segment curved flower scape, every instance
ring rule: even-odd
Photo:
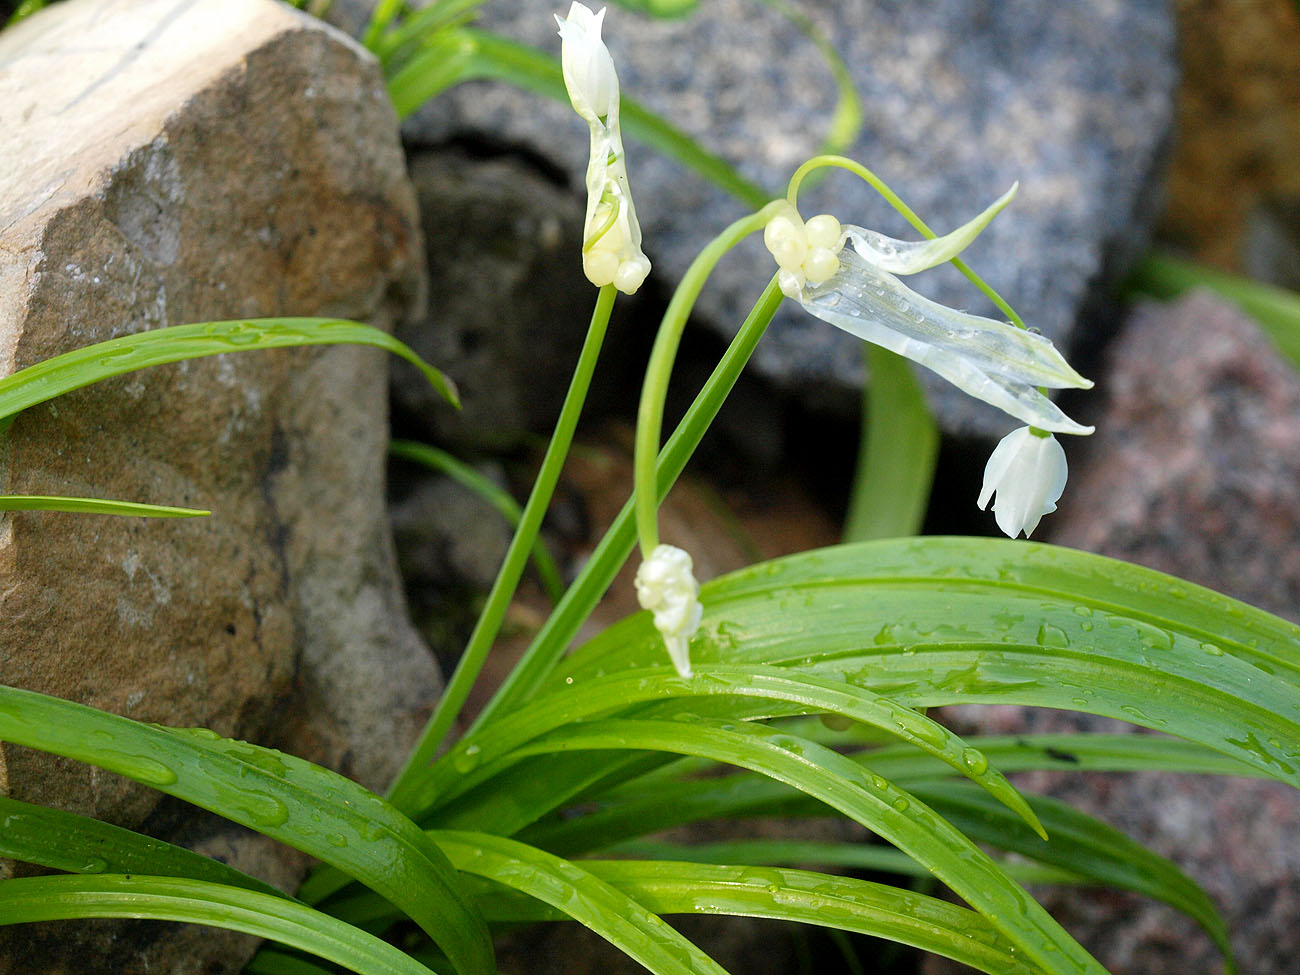
[[[833,242],[828,231],[839,222],[831,215],[819,215],[803,223],[792,205],[769,222],[764,239],[781,268],[779,280],[784,294],[799,301],[814,316],[927,367],[962,390],[1041,430],[1087,435],[1094,430],[1073,421],[1036,388],[1090,388],[1093,384],[1075,372],[1045,336],[1009,324],[951,309],[911,291],[895,276],[917,273],[955,258],[1013,197],[1015,186],[969,223],[940,238],[916,242],[902,241],[856,226],[844,225]]]
[[[573,2],[566,20],[556,16],[562,43],[562,65],[565,84],[574,109],[589,124],[591,139],[590,158],[586,175],[588,197],[584,228],[583,257],[584,274],[598,287],[613,284],[620,292],[633,295],[650,272],[650,263],[641,249],[642,236],[630,195],[619,122],[619,85],[613,62],[601,36],[605,8],[596,14],[580,2]]]

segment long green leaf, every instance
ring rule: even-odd
[[[132,874],[200,880],[229,887],[240,887],[272,896],[285,896],[274,887],[218,861],[183,848],[87,817],[65,811],[30,804],[0,796],[0,856],[57,870],[85,874]]]
[[[362,975],[429,975],[429,970],[386,942],[297,902],[281,897],[195,880],[161,877],[110,875],[91,876],[61,875],[0,881],[0,924],[91,918],[133,918],[188,922],[218,927],[267,938],[325,958]]]
[[[619,844],[607,850],[608,854],[638,858],[749,866],[792,867],[809,864],[868,870],[930,879],[931,873],[898,849],[869,842],[832,842],[796,840],[744,839],[708,843],[684,844],[650,840],[635,841]],[[1000,861],[1001,867],[1021,884],[1055,884],[1075,886],[1094,883],[1081,875],[1064,869],[1043,866],[1032,862]]]
[[[756,698],[760,710],[746,717],[765,717],[775,704],[793,704],[802,712],[830,712],[873,725],[912,744],[975,781],[1020,815],[1033,829],[1041,829],[1016,791],[982,754],[970,748],[953,733],[927,717],[862,689],[773,668],[717,666],[701,670],[691,677],[682,677],[666,666],[653,672],[593,679],[541,698],[514,713],[509,722],[496,722],[462,740],[417,781],[421,789],[393,797],[420,819],[439,805],[484,782],[517,759],[511,752],[530,740],[566,724],[620,711],[647,702],[710,696]],[[660,706],[666,715],[680,706]]]
[[[211,515],[211,511],[124,501],[56,496],[30,496],[0,495],[0,511],[44,511],[101,514],[123,516],[170,518],[185,518]]]
[[[838,547],[784,559],[733,574],[703,588],[704,624],[692,645],[692,659],[704,668],[714,662],[775,664],[849,681],[918,708],[953,703],[1006,703],[1084,711],[1133,722],[1208,746],[1283,781],[1300,786],[1300,627],[1200,587],[1139,567],[1080,552],[1020,542],[929,538]],[[553,681],[578,680],[597,672],[653,667],[662,651],[647,618],[637,615],[605,631],[557,668]]]
[[[663,862],[589,861],[583,866],[657,913],[739,914],[808,923],[885,938],[957,960],[979,971],[1008,975],[1041,971],[1018,956],[1014,946],[976,913],[937,899],[880,884],[798,870]]]
[[[0,419],[10,417],[29,407],[102,380],[152,366],[225,353],[318,345],[355,344],[382,348],[412,363],[450,404],[459,405],[454,383],[400,341],[373,327],[345,320],[321,318],[275,318],[200,323],[161,328],[130,334],[58,355],[0,379]]]
[[[1101,821],[1062,802],[1035,795],[1029,800],[1051,830],[1051,842],[1044,844],[995,803],[960,782],[913,783],[914,792],[970,837],[1086,877],[1098,884],[1137,892],[1169,904],[1197,921],[1224,955],[1228,975],[1235,971],[1226,924],[1207,894],[1172,862],[1147,849]]]
[[[917,859],[1008,937],[1034,962],[1050,972],[1104,972],[1098,964],[988,856],[923,803],[834,751],[762,726],[746,723],[613,719],[563,727],[520,749],[520,754],[594,750],[646,749],[701,756],[761,773],[809,795],[862,824]]]
[[[0,739],[96,765],[200,806],[321,859],[382,894],[416,921],[446,952],[463,975],[483,975],[494,970],[491,947],[485,923],[461,893],[452,867],[424,833],[378,796],[336,773],[277,751],[222,738],[204,729],[173,729],[149,725],[29,691],[0,686]]]
[[[579,817],[568,813],[548,817],[520,833],[523,840],[566,855],[605,850],[622,841],[696,821],[723,818],[769,815],[815,815],[823,812],[818,804],[796,797],[792,789],[753,773],[677,781],[658,777],[644,789],[636,779],[588,800]],[[1158,770],[1207,774],[1264,776],[1262,772],[1192,743],[1150,735],[1038,735],[1034,736],[971,738],[966,740],[1007,772],[1047,769],[1079,771],[1125,771]],[[908,746],[888,746],[847,756],[902,786],[947,774],[947,768],[930,756]]]
[[[637,902],[578,865],[511,840],[475,832],[436,831],[429,834],[458,869],[520,891],[558,909],[603,937],[657,975],[725,975],[725,970],[694,945]]]

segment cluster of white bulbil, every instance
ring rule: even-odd
[[[699,598],[699,585],[693,575],[693,560],[685,550],[660,543],[640,566],[634,580],[639,604],[653,614],[654,625],[663,638],[672,661],[680,676],[690,677],[692,673],[689,658],[689,642],[699,626],[703,614]]]
[[[573,108],[590,126],[591,144],[586,180],[588,195],[583,244],[583,270],[589,280],[600,288],[611,284],[622,293],[633,294],[649,274],[651,264],[641,249],[641,233],[630,194],[619,120],[620,90],[614,63],[601,37],[605,9],[596,14],[580,2],[574,2],[566,18],[556,17],[562,42],[562,64],[564,80]]]
[[[778,283],[785,296],[798,300],[805,284],[820,284],[830,279],[840,268],[839,253],[844,245],[844,232],[838,219],[829,214],[820,214],[804,222],[792,204],[768,222],[764,230],[764,243],[779,265]]]

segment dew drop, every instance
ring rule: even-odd
[[[1201,643],[1201,649],[1206,653],[1212,656],[1222,656],[1224,652],[1220,647],[1212,643],[1205,642],[1207,643]]]
[[[1040,627],[1037,634],[1037,644],[1045,647],[1069,648],[1069,640],[1064,630],[1050,623],[1043,623]]]
[[[966,747],[962,753],[962,762],[972,774],[981,775],[988,771],[989,765],[987,757],[978,749],[971,747]]]
[[[476,744],[470,744],[458,755],[453,760],[453,767],[462,774],[468,774],[476,768],[481,760],[481,747]]]
[[[105,859],[98,857],[91,857],[80,867],[78,872],[88,874],[94,874],[103,873],[109,865]]]
[[[905,797],[900,796],[892,802],[892,807],[899,812],[905,812],[910,806],[910,801]]]

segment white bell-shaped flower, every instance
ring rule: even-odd
[[[616,124],[619,104],[619,85],[612,58],[600,35],[606,8],[594,13],[582,3],[574,2],[566,20],[556,16],[562,42],[562,67],[565,84],[573,107],[584,120],[606,122],[610,117]]]
[[[1035,427],[1061,433],[1088,434],[1094,430],[1070,419],[1037,388],[1090,388],[1093,384],[1078,374],[1043,335],[1007,323],[956,311],[907,289],[895,275],[917,273],[955,258],[1012,198],[1016,186],[969,223],[942,237],[923,241],[896,240],[854,225],[842,225],[831,215],[819,215],[804,223],[792,205],[773,216],[765,230],[765,242],[777,261],[781,290],[818,318],[923,365],[966,392]]]
[[[981,509],[986,509],[991,498],[997,524],[1004,533],[1013,538],[1023,531],[1026,538],[1030,537],[1043,515],[1053,512],[1065,486],[1068,471],[1065,452],[1054,436],[1038,434],[1025,426],[1004,437],[995,448],[987,463],[978,504]]]
[[[649,274],[650,263],[641,249],[642,236],[630,194],[619,122],[619,85],[613,61],[600,36],[605,10],[595,13],[581,3],[573,2],[566,20],[556,16],[562,43],[562,64],[565,83],[573,108],[590,125],[591,145],[586,180],[588,196],[583,238],[583,270],[590,281],[600,287],[611,284],[626,294],[633,294]]]
[[[689,658],[689,642],[699,626],[703,610],[698,600],[699,586],[693,575],[693,563],[690,555],[682,549],[660,543],[640,566],[635,577],[635,586],[640,607],[652,612],[655,626],[665,641],[672,662],[681,676],[688,677],[692,674]]]

